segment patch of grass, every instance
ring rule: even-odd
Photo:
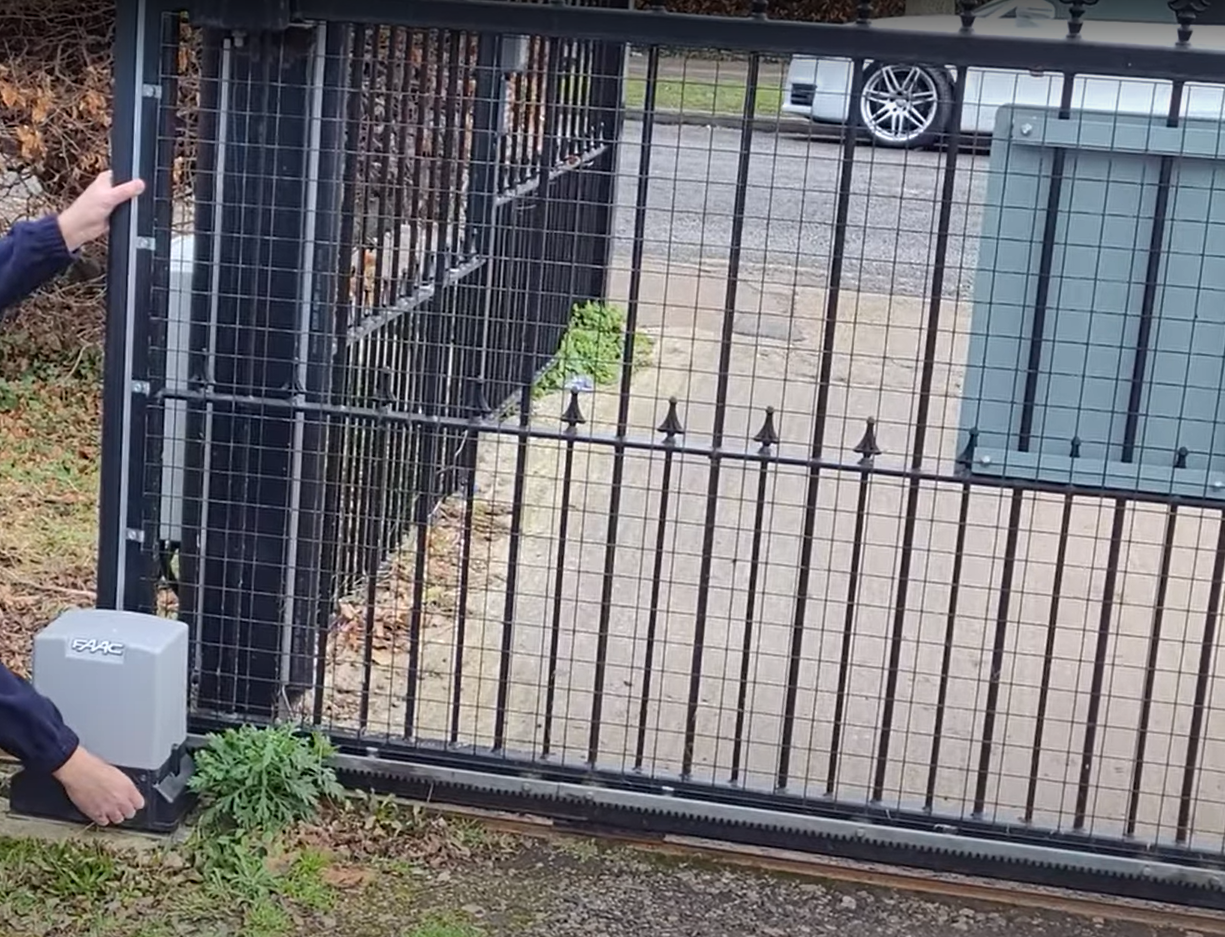
[[[743,116],[747,86],[735,81],[708,82],[694,79],[662,78],[656,83],[656,110],[664,111],[723,116]],[[783,102],[783,89],[779,85],[759,84],[755,98],[754,116],[769,118],[778,116]],[[624,83],[624,104],[630,110],[642,110],[645,105],[646,80],[639,77],[627,77]]]
[[[27,666],[31,637],[66,606],[92,604],[96,555],[100,396],[97,384],[76,377],[0,380],[0,540],[0,616],[5,621],[0,638],[0,659],[20,670]]]
[[[281,937],[292,932],[294,924],[292,917],[283,907],[269,900],[253,903],[246,911],[243,922],[243,937]]]
[[[555,356],[538,378],[533,388],[533,395],[538,398],[563,389],[572,378],[588,378],[596,387],[615,383],[620,376],[626,331],[626,319],[624,311],[615,305],[597,302],[588,302],[577,306],[572,311],[569,324]],[[647,334],[639,332],[635,334],[632,365],[636,369],[649,363],[653,341]]]
[[[318,911],[327,911],[335,905],[336,893],[324,878],[330,866],[329,858],[320,851],[308,849],[297,855],[276,888],[278,892],[283,896],[305,907]]]
[[[64,569],[79,571],[92,568],[95,556],[100,410],[99,397],[95,386],[74,380],[26,380],[0,382],[0,507],[5,521],[0,530],[0,559],[21,564],[27,575]]]
[[[467,849],[474,850],[482,848],[490,842],[490,832],[486,827],[478,822],[461,818],[453,821],[449,824],[451,833],[457,843]]]

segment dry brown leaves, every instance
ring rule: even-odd
[[[297,828],[287,847],[288,851],[310,849],[326,854],[333,860],[334,874],[344,879],[366,875],[368,870],[357,866],[372,859],[395,859],[433,868],[441,868],[456,862],[470,861],[482,853],[491,854],[506,847],[503,838],[480,829],[472,834],[473,824],[398,803],[388,798],[363,798],[359,795],[343,804],[326,810],[318,821]]]
[[[427,532],[422,593],[423,617],[427,625],[438,620],[450,621],[457,611],[466,519],[465,501],[455,496],[441,504]],[[398,640],[408,632],[410,612],[414,605],[418,548],[418,537],[413,531],[378,579],[374,600],[371,633],[375,653],[394,653]],[[489,545],[508,529],[509,508],[477,501],[472,503],[471,531],[472,539],[469,566],[470,576],[478,577],[485,571]],[[334,651],[340,655],[363,646],[366,632],[367,610],[364,591],[360,589],[337,604]]]
[[[108,165],[112,86],[111,52],[115,21],[113,0],[7,0],[0,8],[0,148],[9,169],[36,177],[51,204],[72,196]]]

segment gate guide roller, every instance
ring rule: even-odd
[[[132,779],[145,800],[145,807],[122,827],[161,833],[175,829],[194,799],[186,787],[194,766],[186,748],[187,732],[188,628],[184,623],[147,614],[99,609],[73,609],[64,613],[34,638],[32,686],[56,705],[85,748],[119,768]],[[10,803],[13,813],[76,822],[88,822],[70,801],[59,782],[47,774],[22,770],[12,779]]]

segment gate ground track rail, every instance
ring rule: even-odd
[[[919,812],[851,810],[844,804],[758,794],[738,788],[632,777],[563,765],[527,764],[484,753],[424,747],[409,751],[333,734],[330,739],[339,752],[333,762],[342,785],[431,803],[531,815],[577,831],[660,839],[679,836],[965,875],[1225,911],[1225,857],[1170,849],[1147,849],[1112,840],[963,821],[956,823]],[[235,720],[199,715],[192,717],[189,748],[205,745],[204,733],[234,727]]]

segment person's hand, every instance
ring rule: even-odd
[[[131,780],[116,768],[79,746],[62,767],[53,774],[62,785],[69,798],[80,811],[93,822],[101,826],[120,823],[133,817],[144,805],[144,799]]]
[[[117,186],[113,184],[112,174],[109,170],[100,174],[78,198],[58,216],[58,224],[66,246],[70,252],[75,252],[83,245],[99,237],[106,232],[109,219],[115,209],[143,192],[145,186],[142,180],[134,179]]]

